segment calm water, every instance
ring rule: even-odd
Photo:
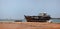
[[[15,20],[14,19],[12,20],[13,19],[9,20],[5,19],[0,19],[0,22],[3,22],[1,21],[6,22],[14,22]],[[54,22],[60,23],[60,19],[51,19],[53,23]],[[22,22],[26,22],[26,19],[21,19]]]
[[[60,19],[51,19],[53,23],[54,22],[60,23]]]

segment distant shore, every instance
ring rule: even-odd
[[[60,19],[60,18],[50,18],[53,19]]]

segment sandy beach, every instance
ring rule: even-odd
[[[0,22],[0,29],[60,29],[60,24],[56,23],[47,23],[43,22],[45,23],[39,22]]]

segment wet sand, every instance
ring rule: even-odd
[[[43,22],[45,23],[39,22],[0,22],[0,29],[60,29],[60,24],[56,23],[47,23]]]

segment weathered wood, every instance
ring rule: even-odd
[[[29,22],[46,22],[52,18],[49,16],[25,16],[25,17],[28,23]]]

